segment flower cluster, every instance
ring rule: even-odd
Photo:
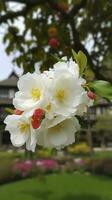
[[[48,170],[52,169],[50,170],[54,169],[58,169],[59,167],[59,165],[57,161],[50,159],[41,159],[36,161],[36,166],[41,168],[42,170],[42,168],[45,169],[50,169]]]
[[[27,160],[23,161],[19,160],[14,163],[11,171],[16,175],[17,175],[24,178],[24,177],[28,177],[33,175],[33,176],[37,174],[39,171],[39,174],[42,173],[57,171],[57,170],[61,169],[61,165],[56,160],[52,159],[39,159],[37,160]]]
[[[15,146],[19,147],[25,144],[28,150],[35,151],[36,144],[46,147],[54,148],[59,149],[71,144],[75,141],[75,133],[80,129],[80,125],[78,120],[76,116],[81,116],[87,110],[87,106],[92,105],[94,96],[91,92],[86,90],[86,80],[81,77],[79,71],[79,67],[77,63],[71,59],[69,61],[65,56],[61,61],[57,62],[49,71],[45,71],[42,73],[28,73],[20,77],[18,83],[18,87],[19,91],[15,95],[13,102],[15,109],[12,115],[7,116],[5,120],[6,128],[10,133],[11,142]]]
[[[33,163],[29,160],[29,161],[22,162],[20,161],[15,163],[13,167],[13,172],[16,173],[18,172],[19,173],[23,176],[21,177],[26,177],[31,171],[33,167]]]

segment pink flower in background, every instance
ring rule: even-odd
[[[19,173],[22,177],[24,177],[28,176],[33,168],[34,166],[35,170],[37,167],[37,172],[39,168],[42,169],[49,170],[47,171],[57,169],[59,168],[59,165],[57,161],[50,159],[52,160],[48,159],[40,159],[34,162],[30,161],[31,160],[23,161],[18,161],[14,164],[13,168],[13,172],[15,173]]]
[[[29,159],[28,161],[22,162],[20,161],[16,163],[15,164],[13,168],[13,172],[20,172],[23,177],[27,176],[27,175],[31,170],[33,166],[33,164]]]
[[[47,159],[40,159],[42,160],[37,160],[36,162],[36,166],[39,167],[48,168],[49,169],[58,168],[59,166],[57,162],[58,161]]]

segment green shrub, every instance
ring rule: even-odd
[[[112,176],[112,158],[104,158],[102,159],[93,159],[87,160],[85,164],[86,168],[86,170],[90,172],[95,174],[108,176]]]
[[[0,152],[0,184],[2,184],[6,182],[9,182],[13,180],[17,179],[17,176],[16,178],[13,172],[12,173],[12,168],[14,163],[17,158],[22,158],[23,155],[21,153],[13,152]]]
[[[0,163],[0,184],[6,182],[7,182],[13,179],[12,168],[13,163],[11,159],[6,159],[1,162]]]
[[[83,143],[76,144],[72,145],[69,147],[67,149],[70,154],[81,155],[86,155],[90,153],[90,149],[88,145],[87,144],[83,142]]]
[[[53,150],[51,149],[40,148],[42,149],[38,149],[37,152],[37,158],[51,158],[53,155]],[[35,155],[35,157],[36,157],[36,156]]]

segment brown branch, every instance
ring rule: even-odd
[[[88,63],[92,69],[98,79],[101,79],[106,80],[104,76],[100,73],[98,66],[95,65],[92,60],[92,57],[84,46],[80,41],[79,35],[75,27],[75,24],[73,19],[72,19],[70,24],[71,26],[72,31],[73,35],[74,43],[74,49],[77,51],[81,50],[86,54],[88,61]]]

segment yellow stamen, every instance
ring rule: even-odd
[[[51,109],[51,103],[49,103],[49,104],[45,106],[45,110],[50,111]]]
[[[29,128],[29,124],[22,122],[21,121],[18,125],[19,128],[21,133],[26,133]]]
[[[32,89],[31,91],[31,95],[34,101],[35,100],[36,101],[40,99],[41,94],[40,90],[36,88],[37,89]]]
[[[61,103],[64,99],[65,97],[65,91],[63,90],[60,90],[56,91],[56,97]]]

